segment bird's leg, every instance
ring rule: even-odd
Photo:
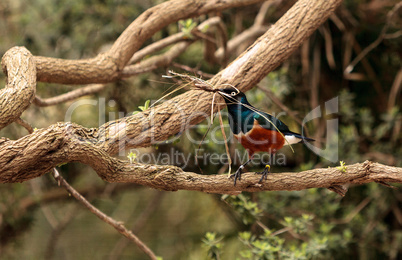
[[[268,164],[267,164],[264,169],[264,170],[260,172],[256,172],[257,174],[261,174],[262,175],[258,183],[261,183],[264,179],[267,180],[267,176],[270,172],[271,166]]]
[[[242,171],[247,164],[252,160],[252,157],[250,157],[248,161],[247,161],[239,167],[237,171],[234,174],[230,175],[230,178],[233,178],[234,176],[234,186],[236,186],[236,184],[237,178],[240,182],[241,178]]]
[[[271,164],[273,163],[273,154],[270,154],[270,160],[270,164],[267,164],[264,169],[264,170],[260,172],[256,172],[256,174],[260,174],[262,175],[259,181],[260,184],[264,179],[267,180],[267,176],[270,172],[271,168]]]

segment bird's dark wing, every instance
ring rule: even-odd
[[[261,112],[254,112],[254,119],[257,120],[260,125],[264,128],[270,130],[278,131],[278,130],[283,133],[285,133],[290,132],[289,128],[283,122],[271,115],[267,113]]]

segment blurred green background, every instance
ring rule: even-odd
[[[168,259],[402,259],[402,189],[391,189],[375,183],[359,186],[352,185],[344,198],[325,189],[313,189],[294,192],[264,192],[252,194],[244,193],[236,197],[185,191],[165,192],[130,184],[109,184],[101,180],[91,168],[81,164],[71,163],[60,167],[61,174],[99,209],[117,220],[122,221],[130,228],[158,255]],[[339,113],[331,117],[339,120],[338,160],[349,164],[370,160],[389,165],[402,167],[401,102],[401,61],[402,31],[401,7],[387,21],[387,16],[399,1],[345,1],[332,17],[282,65],[270,74],[255,88],[247,93],[250,102],[258,108],[277,114],[283,111],[282,104],[292,111],[281,118],[293,131],[300,131],[300,122],[309,111],[335,97],[339,97]],[[84,208],[55,183],[51,176],[46,176],[20,184],[0,184],[0,254],[3,259],[149,259],[138,248]],[[94,0],[76,1],[39,0],[35,1],[3,0],[0,5],[0,54],[17,45],[25,46],[35,55],[73,59],[87,58],[107,49],[133,20],[146,9],[163,1]],[[172,65],[108,85],[106,89],[95,95],[83,97],[79,100],[104,100],[106,120],[117,118],[120,112],[129,115],[148,100],[156,100],[169,90],[173,82],[162,78],[168,69],[183,72]],[[192,159],[184,170],[214,174],[228,171],[224,164],[194,164],[195,149],[201,148],[206,153],[225,153],[224,145],[211,142],[200,147],[183,135],[176,142],[152,146],[135,152],[157,155],[177,151]],[[295,153],[286,147],[281,151],[286,157],[286,165],[273,167],[273,172],[298,171],[319,167],[338,167],[340,162],[332,163],[314,154],[302,145],[294,145]],[[37,128],[42,128],[63,120],[72,101],[59,105],[41,108],[32,105],[21,117]],[[229,39],[250,27],[262,4],[223,11],[221,16],[227,28]],[[216,74],[223,66],[205,61],[205,41],[196,41],[174,62],[196,68],[206,73]],[[85,106],[73,112],[72,121],[87,127],[97,127],[99,123],[99,106]],[[38,83],[37,95],[44,98],[63,94],[78,87],[43,83]],[[321,145],[325,144],[326,117],[308,123],[305,131]],[[264,24],[274,23],[293,3],[287,2],[274,5],[269,9]],[[386,23],[387,30],[376,46],[358,62],[351,73],[343,74],[347,65],[380,36]],[[1,136],[16,139],[27,134],[26,130],[15,123],[0,131]],[[144,46],[181,30],[177,24],[170,24],[147,41]],[[191,136],[200,140],[208,129],[203,121],[202,126],[191,130]],[[231,151],[245,152],[237,143],[230,143]],[[248,169],[259,171],[263,165],[255,165]],[[182,162],[172,160],[176,165],[183,166]],[[216,131],[215,136],[222,138],[220,131]],[[193,20],[199,23],[204,17]],[[217,119],[212,127],[218,127]],[[229,59],[237,58],[235,53]]]

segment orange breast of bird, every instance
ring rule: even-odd
[[[237,135],[234,135],[239,142],[241,143],[244,148],[248,150],[250,157],[256,152],[260,152],[261,151],[265,152],[274,153],[283,147],[285,143],[285,140],[281,133],[278,132],[278,131],[266,129],[259,125],[258,121],[254,120],[253,128],[249,132],[245,133],[241,133]]]

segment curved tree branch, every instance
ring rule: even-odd
[[[102,53],[95,57],[90,59],[76,60],[65,60],[61,59],[37,56],[35,58],[37,73],[37,81],[70,84],[106,83],[113,82],[119,79],[122,71],[133,55],[141,46],[141,45],[155,33],[167,25],[180,20],[212,12],[217,12],[229,8],[248,5],[263,1],[261,0],[195,0],[191,1],[183,0],[171,0],[160,4],[147,10],[142,14],[132,23],[127,28],[115,42],[109,51]]]
[[[13,47],[4,54],[1,64],[2,64],[3,71],[7,77],[7,82],[5,88],[0,90],[0,130],[20,117],[23,112],[29,107],[35,96],[36,88],[36,69],[32,54],[24,47]]]
[[[207,117],[210,111],[211,94],[200,91],[190,91],[158,106],[138,114],[107,123],[96,129],[87,129],[77,125],[68,123],[61,123],[39,130],[16,141],[0,140],[0,166],[3,170],[0,177],[1,182],[11,182],[22,181],[37,177],[50,170],[58,164],[73,161],[79,161],[93,166],[96,171],[99,167],[89,160],[83,160],[83,158],[90,158],[86,152],[85,145],[93,149],[92,160],[98,163],[101,156],[105,162],[116,160],[109,157],[110,154],[114,154],[121,149],[132,147],[144,147],[166,139],[170,136],[183,131],[190,125],[198,123]],[[292,53],[314,30],[318,28],[341,2],[341,0],[323,1],[300,0],[273,26],[251,47],[225,69],[210,80],[211,85],[232,84],[242,90],[250,89],[270,71],[276,67]],[[114,173],[116,169],[112,170],[108,167],[103,167],[102,173],[98,172],[103,178],[108,179],[106,175]],[[161,170],[167,170],[166,166],[138,166],[138,171],[142,171],[145,167],[150,167],[156,171]],[[169,170],[178,171],[178,168],[170,167]]]
[[[2,144],[8,143],[8,148],[3,155],[0,151],[0,162],[8,161],[0,176],[0,183],[13,182],[20,182],[43,175],[54,167],[63,162],[75,161],[90,165],[103,179],[109,182],[126,182],[139,184],[159,189],[172,191],[179,190],[193,190],[214,193],[223,193],[234,194],[244,191],[250,192],[280,190],[299,190],[317,187],[329,188],[349,183],[362,184],[370,182],[386,183],[387,182],[402,183],[402,168],[388,166],[368,161],[343,167],[342,169],[334,168],[315,169],[297,173],[279,173],[269,175],[267,180],[262,183],[258,183],[260,176],[255,174],[249,173],[244,174],[242,179],[237,186],[233,186],[233,182],[227,179],[227,175],[201,175],[190,172],[185,172],[180,168],[173,166],[146,165],[120,160],[109,155],[104,151],[88,141],[80,140],[83,136],[80,128],[76,130],[72,124],[59,124],[51,129],[38,130],[28,137],[36,139],[36,145],[30,149],[26,148],[23,142],[30,142],[29,138],[24,138],[14,141],[6,141]],[[24,162],[25,153],[37,163]]]
[[[11,182],[21,182],[42,175],[61,162],[77,161],[89,165],[105,180],[109,182],[119,182],[134,183],[158,189],[171,191],[182,190],[192,190],[205,192],[234,194],[244,191],[251,192],[281,190],[299,190],[318,187],[329,188],[349,183],[360,184],[371,182],[385,183],[387,182],[402,183],[402,168],[398,167],[387,166],[369,161],[342,167],[342,169],[334,168],[315,169],[296,173],[277,173],[269,175],[266,181],[258,183],[260,176],[252,173],[246,173],[236,187],[225,175],[201,175],[190,172],[185,172],[181,169],[174,166],[144,165],[121,160],[110,156],[105,152],[87,141],[79,140],[81,132],[77,129],[73,129],[72,125],[65,124],[52,131],[40,130],[35,131],[40,138],[33,150],[25,149],[21,140],[4,142],[13,142],[13,145],[9,145],[10,149],[3,156],[0,152],[0,158],[12,154],[12,157],[5,157],[8,163],[0,175],[0,183]],[[20,159],[24,158],[24,153],[29,153],[31,157],[37,164],[27,172],[27,165],[18,166],[24,162]],[[49,145],[51,149],[46,149]]]
[[[133,76],[137,72],[149,68],[154,69],[158,67],[162,67],[167,66],[177,57],[185,51],[198,37],[194,34],[194,39],[186,39],[185,36],[186,36],[184,32],[180,32],[169,37],[163,39],[155,43],[150,45],[134,54],[129,63],[133,65],[127,65],[123,70],[121,74],[122,77],[129,77]],[[202,30],[211,26],[215,26],[221,22],[221,19],[218,17],[213,17],[200,24],[195,28],[193,30],[194,32]],[[159,50],[163,48],[172,43],[177,43],[163,54],[153,56],[145,60],[139,61],[147,55],[151,53]],[[133,64],[135,62],[139,63]]]
[[[319,169],[297,173],[270,174],[267,181],[261,184],[257,183],[259,177],[247,173],[236,188],[224,175],[204,176],[184,171],[174,166],[168,166],[133,164],[110,156],[122,149],[133,147],[145,147],[166,139],[173,135],[183,131],[190,125],[198,123],[208,116],[210,111],[211,94],[200,91],[189,91],[153,108],[138,114],[107,123],[98,128],[90,129],[71,123],[59,123],[36,131],[15,141],[0,138],[0,182],[20,182],[43,175],[59,164],[76,161],[89,165],[105,180],[111,182],[130,182],[166,190],[186,189],[220,193],[235,193],[241,191],[282,190],[295,190],[316,187],[331,187],[346,183],[364,183],[372,181],[383,182],[401,182],[401,168],[391,167],[369,162],[348,166],[345,174],[337,169]],[[341,0],[321,1],[300,0],[273,26],[236,60],[209,81],[211,85],[231,84],[244,91],[251,88],[271,71],[292,54],[309,35],[320,26],[341,2]],[[199,8],[205,11],[210,9],[209,4],[216,1],[209,1]],[[119,67],[125,58],[122,58],[114,63]],[[151,27],[150,32],[156,28],[145,21]],[[124,45],[124,41],[120,39],[118,43]],[[193,14],[198,14],[202,11],[193,11]],[[132,45],[124,47],[131,50]],[[9,80],[18,82],[18,78]],[[130,25],[130,30],[140,30],[134,29]],[[149,16],[153,13],[146,12]],[[167,19],[173,19],[170,15]]]
[[[126,66],[123,70],[121,74],[122,77],[130,77],[136,74],[137,71],[146,70],[148,67],[150,71],[159,67],[164,67],[169,65],[172,61],[186,50],[194,41],[184,41],[176,44],[169,49],[169,50],[162,54],[153,56],[136,64]]]
[[[136,63],[144,58],[144,57],[162,49],[170,45],[178,42],[183,41],[189,40],[187,37],[186,33],[182,32],[177,32],[179,33],[174,34],[149,45],[138,51],[133,55],[128,63],[128,64],[132,64]],[[200,31],[203,31],[206,27],[207,29],[211,26],[214,26],[220,22],[222,20],[218,17],[212,17],[198,25],[196,29]]]
[[[70,91],[70,92],[66,93],[53,97],[44,99],[37,96],[35,98],[33,101],[34,104],[40,107],[50,106],[66,102],[72,100],[76,99],[83,96],[92,94],[97,93],[101,91],[106,88],[107,84],[90,84],[90,85]]]

